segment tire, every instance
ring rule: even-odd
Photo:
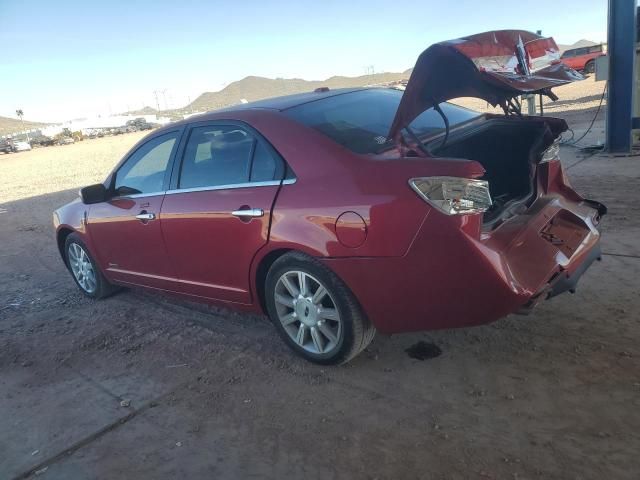
[[[595,63],[592,59],[585,64],[585,66],[583,72],[587,74],[593,74],[595,71]]]
[[[106,280],[85,244],[77,233],[72,233],[67,236],[65,243],[65,262],[76,284],[82,293],[88,297],[94,299],[104,299],[118,290]],[[93,281],[89,281],[92,277]]]
[[[312,257],[298,252],[290,252],[277,259],[271,267],[267,275],[265,285],[265,298],[268,314],[285,343],[299,355],[309,361],[320,364],[343,364],[355,357],[370,344],[376,333],[375,328],[368,320],[354,295],[339,277],[323,264]]]

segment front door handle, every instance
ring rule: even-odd
[[[143,211],[143,212],[137,215],[136,214],[136,218],[142,221],[147,221],[154,220],[156,217],[154,213],[147,213]]]
[[[232,212],[232,215],[238,217],[260,217],[264,216],[264,210],[262,209],[240,209],[242,210],[237,210]]]

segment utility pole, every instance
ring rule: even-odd
[[[169,109],[168,108],[167,106],[166,95],[167,89],[162,89],[161,92],[163,96],[165,110]]]
[[[373,76],[375,72],[374,67],[374,65],[369,65],[364,67],[366,76],[369,76],[368,84],[371,85],[372,85],[373,80]]]
[[[153,92],[155,100],[156,105],[156,109],[157,113],[156,112],[156,116],[157,118],[160,110],[158,95],[159,91],[158,90],[154,90]]]
[[[28,142],[30,142],[29,136],[27,131],[25,130],[23,118],[23,110],[21,109],[17,109],[16,111],[16,115],[20,118],[22,125],[23,130],[26,135],[27,141]]]

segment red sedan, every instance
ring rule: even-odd
[[[152,132],[130,150],[103,183],[81,189],[81,197],[53,213],[60,253],[81,291],[93,298],[103,298],[120,286],[144,287],[193,299],[268,314],[285,341],[300,355],[317,363],[341,363],[350,360],[370,343],[376,331],[390,333],[480,325],[517,311],[527,311],[543,299],[575,288],[578,278],[600,254],[597,225],[606,208],[583,198],[570,187],[558,159],[558,137],[568,127],[561,119],[522,116],[516,98],[523,93],[551,93],[551,87],[581,78],[553,59],[553,41],[525,32],[506,31],[474,36],[434,45],[421,55],[404,92],[385,88],[326,90],[271,99],[193,117]],[[445,102],[458,96],[476,96],[503,107],[505,115],[483,115]]]

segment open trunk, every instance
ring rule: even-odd
[[[435,44],[426,49],[418,58],[397,110],[388,135],[402,148],[411,147],[402,131],[415,143],[422,141],[412,133],[410,125],[417,117],[430,108],[438,110],[445,122],[447,132],[426,145],[429,154],[433,156],[474,160],[483,165],[494,205],[484,214],[485,226],[494,225],[502,219],[523,211],[535,196],[537,167],[543,153],[567,127],[562,119],[523,116],[517,98],[523,95],[540,94],[557,100],[552,88],[585,78],[560,62],[560,52],[554,40],[529,32],[517,30],[502,30],[482,33]],[[501,105],[505,116],[485,115],[476,121],[451,129],[439,104],[459,97],[473,97],[482,99],[495,106]]]
[[[488,226],[525,210],[535,197],[537,168],[543,153],[566,128],[564,121],[556,119],[545,119],[537,117],[518,118],[514,117],[487,116],[484,121],[478,122],[451,131],[450,136],[442,146],[443,136],[430,142],[432,156],[475,160],[483,166],[486,172],[483,179],[488,181],[493,205],[484,215],[484,224]]]
[[[445,101],[462,97],[473,97],[482,99],[495,106],[500,105],[506,113],[520,113],[516,98],[525,94],[541,94],[556,100],[556,95],[550,90],[554,87],[584,79],[582,75],[561,63],[559,50],[553,38],[545,38],[529,32],[513,30],[487,32],[432,45],[420,55],[412,72],[392,124],[388,137],[401,142],[401,131],[423,112]]]

